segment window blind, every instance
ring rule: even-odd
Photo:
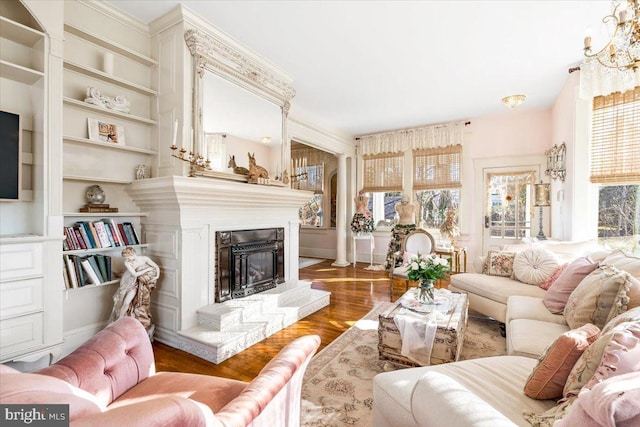
[[[365,156],[363,156],[363,191],[368,192],[402,191],[403,187],[403,172],[404,168],[403,153],[387,153]]]
[[[605,96],[594,97],[593,104],[590,179],[592,183],[607,184],[619,184],[635,182],[640,182],[640,86],[634,89],[623,93],[618,92]]]
[[[462,149],[462,145],[452,145],[450,146],[433,148],[413,151],[414,175],[414,181],[413,186],[414,190],[427,190],[461,188],[460,163]]]

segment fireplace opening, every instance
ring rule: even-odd
[[[216,231],[216,281],[216,302],[223,302],[231,299],[244,297],[273,288],[279,283],[284,282],[284,228],[270,228],[264,229],[225,231]]]

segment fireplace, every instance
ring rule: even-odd
[[[231,299],[244,297],[273,288],[278,284],[284,282],[285,261],[284,252],[284,228],[269,228],[263,229],[224,231],[216,231],[216,281],[216,288],[215,292],[216,302],[223,302]]]

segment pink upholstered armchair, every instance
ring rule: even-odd
[[[287,345],[250,383],[205,375],[166,372],[156,373],[152,348],[145,330],[137,320],[127,317],[119,320],[99,333],[75,351],[55,364],[33,373],[22,373],[0,364],[0,404],[69,404],[71,426],[221,426],[230,427],[249,426],[298,426],[300,422],[301,382],[308,363],[320,344],[319,336],[312,335],[299,338]]]

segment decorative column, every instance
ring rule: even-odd
[[[344,267],[349,265],[346,257],[347,235],[346,237],[347,215],[347,197],[346,156],[343,154],[337,154],[338,161],[337,184],[336,211],[336,259],[332,266]]]

